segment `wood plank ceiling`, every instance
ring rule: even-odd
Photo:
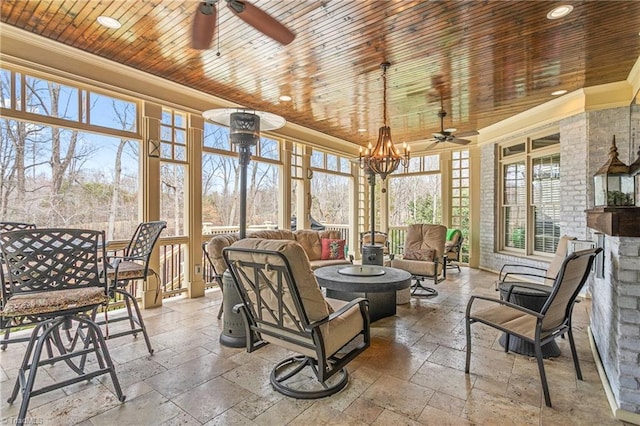
[[[388,60],[392,64],[387,73],[389,122],[394,142],[425,140],[440,129],[438,114],[441,95],[446,112],[445,127],[456,127],[461,132],[482,128],[552,99],[551,92],[561,89],[573,91],[590,86],[624,80],[640,54],[640,1],[612,1],[566,2],[575,8],[565,19],[547,20],[547,12],[563,3],[543,1],[390,1],[302,0],[290,1],[256,0],[252,3],[277,19],[297,35],[288,46],[279,45],[232,14],[223,0],[219,1],[219,33],[209,50],[195,50],[190,47],[191,25],[197,2],[192,0],[99,1],[95,0],[2,0],[1,22],[248,107],[278,114],[290,121],[361,145],[376,139],[378,127],[383,126],[381,63]],[[95,19],[102,14],[118,19],[123,27],[113,30],[99,25]],[[279,101],[280,94],[292,96],[291,102]]]

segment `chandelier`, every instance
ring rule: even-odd
[[[370,142],[365,152],[360,146],[359,159],[360,166],[368,173],[380,175],[382,180],[392,173],[402,164],[406,173],[408,168],[410,157],[409,147],[403,142],[403,153],[400,154],[392,141],[390,128],[387,124],[387,95],[386,72],[391,63],[384,61],[381,65],[383,72],[382,76],[384,89],[383,94],[383,113],[384,125],[379,128],[379,133],[377,143],[374,149]]]

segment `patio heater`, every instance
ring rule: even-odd
[[[238,149],[239,155],[240,177],[239,236],[241,240],[246,237],[247,185],[247,168],[251,159],[251,150],[256,147],[260,139],[260,130],[272,130],[285,126],[285,119],[277,115],[265,112],[242,109],[224,108],[204,111],[203,116],[206,120],[229,127],[229,138],[232,145]],[[235,286],[231,273],[227,270],[223,275],[223,330],[220,336],[219,340],[222,345],[230,347],[243,347],[247,344],[242,314],[233,312],[233,307],[242,301]]]
[[[375,215],[374,211],[375,203],[375,183],[376,175],[380,175],[381,179],[384,181],[388,175],[394,172],[402,164],[406,172],[408,168],[410,157],[409,147],[404,142],[403,147],[403,154],[399,153],[392,141],[391,137],[390,128],[387,124],[387,94],[386,73],[391,64],[388,61],[381,64],[383,84],[383,126],[379,128],[379,135],[375,149],[370,142],[367,149],[363,152],[362,146],[360,149],[359,160],[360,165],[364,170],[368,178],[370,189],[370,217],[371,233],[370,244],[362,247],[362,264],[383,265],[383,246],[375,243]]]

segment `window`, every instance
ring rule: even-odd
[[[469,150],[452,151],[451,183],[452,187],[451,192],[451,227],[455,229],[460,229],[464,237],[461,257],[461,261],[465,263],[469,262],[469,204],[470,200],[469,167]]]
[[[539,137],[501,147],[501,179],[502,187],[500,201],[501,238],[500,243],[501,249],[521,251],[525,254],[540,253],[555,253],[560,236],[560,174],[559,133],[547,136]]]
[[[222,232],[238,231],[239,223],[239,186],[240,172],[238,155],[230,144],[228,128],[205,122],[204,145],[202,160],[202,211],[203,233],[208,234]],[[253,151],[254,156],[247,167],[247,227],[254,229],[272,229],[277,226],[279,206],[279,185],[280,165],[280,141],[262,137]]]
[[[138,223],[139,199],[139,168],[140,136],[136,133],[138,105],[132,101],[94,93],[73,85],[22,74],[14,70],[0,69],[2,106],[7,109],[0,121],[0,220],[33,222],[39,227],[73,227],[105,230],[107,239],[129,239]]]

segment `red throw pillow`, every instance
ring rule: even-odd
[[[345,239],[326,239],[324,238],[320,240],[322,245],[321,260],[345,259]]]
[[[407,250],[404,254],[403,259],[408,260],[429,261],[433,261],[435,254],[435,249],[423,249],[421,250]]]

